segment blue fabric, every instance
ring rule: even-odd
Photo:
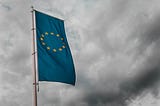
[[[36,11],[35,12],[36,25],[37,41],[37,49],[38,55],[37,53],[38,61],[38,77],[39,81],[47,81],[60,82],[75,85],[75,70],[72,57],[69,46],[67,40],[65,32],[64,23],[64,21],[54,17],[52,17],[43,13]]]

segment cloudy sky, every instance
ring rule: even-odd
[[[38,10],[46,13],[50,15],[64,19],[65,21],[66,32],[73,57],[76,70],[77,80],[75,87],[70,85],[54,82],[46,82],[40,83],[40,91],[38,94],[38,106],[160,106],[160,27],[160,0],[0,0],[0,80],[0,106],[32,106],[33,98],[33,88],[32,84],[33,78],[32,44],[31,19],[31,4]]]

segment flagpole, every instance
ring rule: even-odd
[[[34,106],[37,106],[37,78],[36,65],[36,59],[35,52],[36,54],[35,47],[35,35],[34,30],[35,32],[35,27],[34,22],[35,24],[34,19],[34,10],[33,6],[31,7],[32,9],[31,13],[32,11],[32,26],[33,40],[33,55],[32,53],[33,57],[33,66],[34,70],[33,68],[34,72],[34,76],[33,74],[34,78],[33,84],[34,88],[33,92],[34,96]]]

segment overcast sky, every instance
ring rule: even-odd
[[[54,82],[46,82],[40,83],[40,91],[38,94],[38,106],[160,106],[160,26],[160,0],[0,0],[0,77],[0,106],[32,106],[33,98],[32,74],[33,72],[32,47],[31,16],[31,5],[33,5],[36,9],[45,13],[65,20],[66,33],[72,53],[76,70],[77,80],[75,87],[70,85]]]

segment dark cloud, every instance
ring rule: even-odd
[[[157,68],[149,70],[147,70],[147,72],[140,75],[127,80],[123,82],[119,85],[119,89],[116,93],[114,90],[110,90],[110,92],[107,91],[107,89],[108,89],[106,85],[102,85],[96,84],[99,85],[101,87],[102,87],[105,89],[102,91],[98,89],[97,91],[95,88],[89,89],[84,93],[83,97],[78,100],[73,101],[70,105],[75,106],[80,106],[76,104],[78,103],[76,102],[87,104],[87,106],[122,106],[128,106],[128,101],[132,100],[133,99],[145,91],[149,89],[152,91],[152,89],[156,88],[156,86],[158,83],[160,79],[160,70],[158,66]]]
[[[148,90],[150,90],[150,92],[155,91],[157,96],[158,94],[159,96],[159,91],[155,90],[156,88],[157,90],[157,84],[159,84],[160,78],[160,69],[159,65],[158,65],[153,68],[149,69],[148,69],[141,71],[143,73],[137,73],[139,74],[132,77],[133,78],[128,78],[124,81],[118,85],[118,90],[116,91],[115,92],[114,88],[108,91],[109,87],[108,85],[105,85],[101,83],[101,80],[98,82],[102,84],[100,84],[96,83],[92,88],[86,89],[84,94],[83,97],[77,100],[71,102],[68,106],[70,105],[75,106],[80,106],[76,104],[78,103],[76,102],[87,104],[87,106],[124,106],[128,106],[129,101],[133,100],[134,99],[139,95],[140,95],[144,92]],[[98,90],[96,86],[100,86],[98,88]],[[106,83],[108,82],[106,79]],[[99,89],[100,88],[102,89]]]
[[[126,42],[130,42],[130,40],[137,39],[138,39],[136,48],[132,50],[135,50],[130,52],[132,52],[136,51],[135,58],[138,57],[136,58],[140,58],[137,56],[142,56],[145,52],[148,47],[155,43],[155,45],[158,45],[159,43],[160,35],[159,37],[160,33],[159,28],[160,28],[160,24],[158,23],[160,19],[160,15],[158,14],[157,16],[157,13],[153,20],[151,20],[145,19],[148,20],[148,22],[146,23],[139,22],[141,23],[137,25],[139,26],[135,26],[140,28],[138,30],[138,28],[134,31],[132,32],[131,36],[129,36],[126,40]],[[155,49],[152,52],[158,51]],[[145,18],[149,18],[147,17],[145,16]],[[139,21],[141,21],[140,19]]]
[[[85,57],[82,57],[83,61],[81,69],[87,71],[91,71],[93,79],[88,79],[83,78],[83,74],[80,78],[85,79],[89,87],[83,89],[84,94],[83,97],[77,99],[72,101],[69,105],[78,106],[82,104],[85,106],[128,106],[131,100],[133,100],[144,92],[149,90],[149,92],[156,91],[154,92],[160,93],[156,90],[158,86],[160,79],[160,68],[159,66],[160,58],[158,46],[160,44],[159,35],[160,35],[159,30],[159,16],[155,15],[153,21],[145,23],[148,17],[142,21],[143,17],[140,12],[136,12],[137,16],[134,18],[130,17],[130,10],[127,6],[128,9],[116,10],[112,12],[111,16],[107,16],[107,9],[101,12],[97,15],[98,19],[93,19],[91,22],[98,26],[91,27],[87,30],[86,35],[87,33],[86,41],[89,47],[88,48],[86,44],[86,48],[92,50],[92,46],[93,48],[92,54]],[[119,38],[116,43],[107,38],[109,34],[111,28],[116,27],[117,23],[121,18],[123,23],[126,27],[130,27],[130,29],[123,27],[119,27],[119,29],[128,29],[131,33],[124,37],[125,41],[126,41],[125,45],[121,45],[121,37],[117,36]],[[112,60],[116,59],[117,54],[121,54],[122,52],[125,56],[120,61],[116,60],[111,65],[107,66],[108,63],[103,63],[107,65],[103,69],[101,66],[100,70],[97,70],[96,67],[91,70],[88,69],[94,66],[98,60],[105,56],[110,55]],[[124,60],[128,55],[129,58],[133,56],[132,60],[131,65],[124,63],[125,65],[124,71],[122,67]],[[135,47],[130,49],[129,46],[134,45],[133,41],[138,38],[138,42]],[[131,71],[136,71],[131,73],[131,77],[127,77],[126,74]],[[112,18],[109,22],[106,18],[114,16],[115,14],[115,18]],[[135,70],[131,70],[131,66],[135,64],[136,66]],[[118,10],[123,14],[117,15]],[[118,67],[116,61],[117,62],[121,62]],[[110,67],[117,67],[117,68],[110,69]],[[125,74],[116,73],[119,71]],[[86,54],[84,50],[84,54],[87,56],[88,50]],[[97,73],[97,76],[96,76],[92,73]],[[116,38],[112,34],[111,37]],[[130,23],[126,23],[127,20]],[[98,81],[96,79],[98,75]],[[121,4],[117,6],[122,6]],[[146,11],[144,9],[144,14]],[[114,31],[119,31],[118,29]],[[91,26],[94,24],[90,24]],[[127,52],[123,51],[127,50]],[[125,68],[129,67],[128,69]],[[110,72],[106,71],[109,70]],[[118,33],[112,33],[117,34]],[[123,35],[120,36],[123,37]]]
[[[120,87],[122,91],[123,97],[126,97],[128,99],[132,99],[136,96],[141,94],[144,91],[148,89],[152,89],[152,88],[156,87],[156,83],[157,85],[160,79],[160,68],[158,67],[156,67],[156,68],[148,70],[145,71],[145,73],[141,73],[141,74],[131,79],[124,82],[120,85]]]

